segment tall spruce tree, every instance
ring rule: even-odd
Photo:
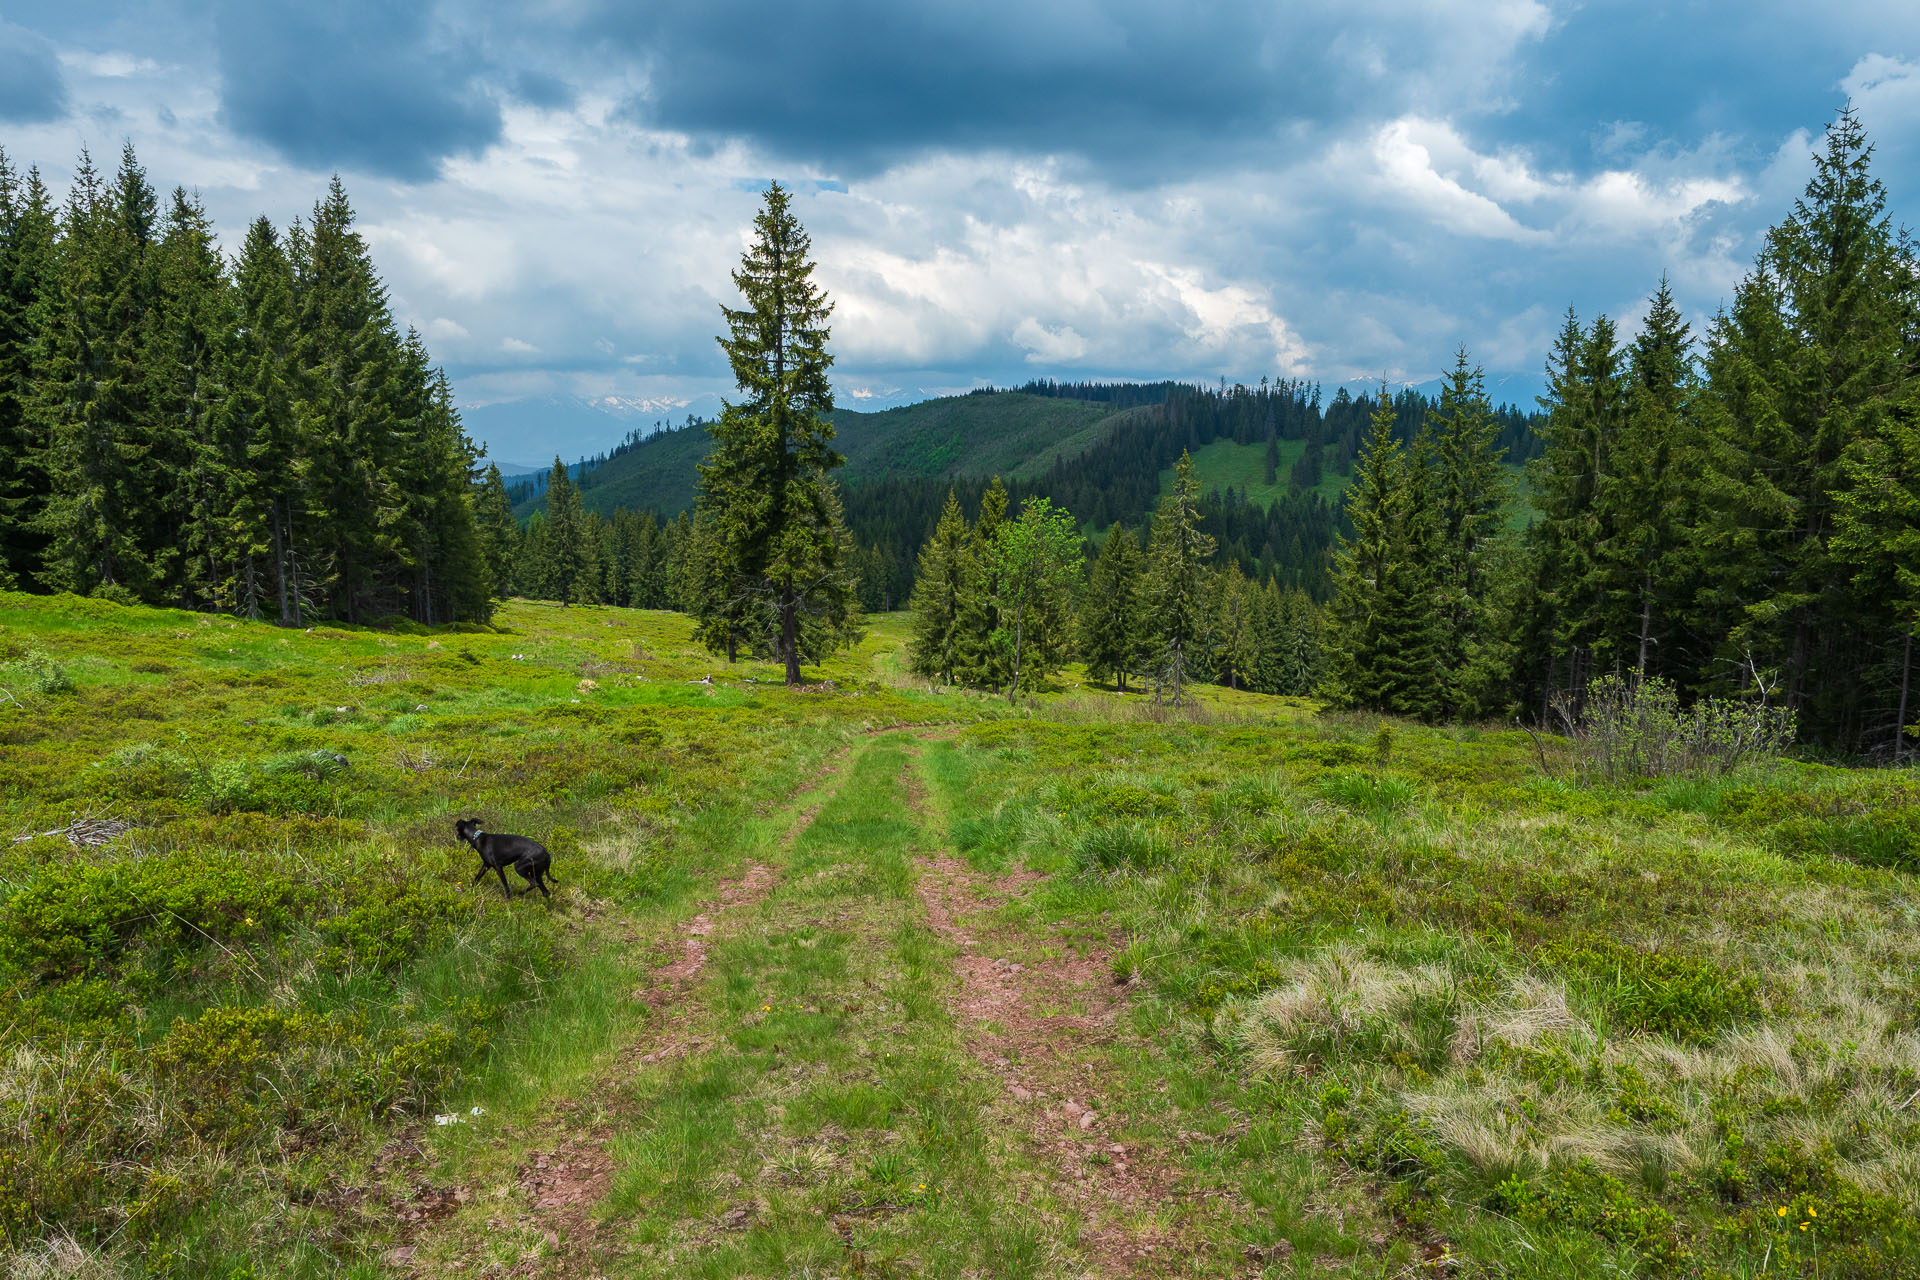
[[[1143,556],[1136,538],[1124,525],[1115,525],[1101,546],[1091,570],[1085,605],[1080,614],[1079,647],[1090,680],[1114,680],[1118,691],[1126,694],[1128,675],[1138,670],[1145,656],[1147,619],[1144,615],[1142,599]]]
[[[271,611],[281,626],[301,625],[308,605],[301,568],[309,536],[304,497],[312,447],[301,435],[301,420],[296,408],[298,339],[293,267],[271,222],[263,216],[250,225],[234,273],[238,327],[228,348],[227,392],[216,433],[233,459],[225,520],[232,560],[234,607],[249,618]]]
[[[177,602],[189,608],[236,607],[235,534],[230,518],[234,492],[258,481],[249,471],[243,445],[225,430],[233,364],[230,350],[237,328],[232,288],[209,219],[197,200],[175,188],[155,255],[155,316],[147,360],[154,432],[148,462],[165,480],[166,499],[158,503],[165,528],[158,533],[152,559]]]
[[[1341,539],[1334,564],[1335,595],[1327,614],[1328,663],[1323,690],[1334,704],[1428,718],[1437,712],[1440,694],[1435,611],[1429,566],[1436,549],[1428,468],[1424,456],[1410,456],[1396,438],[1394,404],[1383,391],[1344,501],[1354,537]]]
[[[1209,575],[1206,566],[1215,549],[1215,539],[1200,530],[1199,487],[1190,455],[1184,450],[1176,466],[1173,490],[1163,498],[1155,515],[1147,555],[1148,565],[1145,594],[1157,642],[1155,660],[1161,688],[1170,691],[1174,705],[1181,705],[1188,666],[1210,629]]]
[[[299,304],[298,374],[301,435],[312,447],[305,497],[312,531],[310,575],[322,586],[333,615],[355,623],[377,607],[387,553],[399,533],[394,526],[403,508],[391,468],[400,344],[388,310],[386,292],[376,273],[342,183],[336,175],[325,198],[314,208],[312,224],[289,237]]]
[[[1878,421],[1872,434],[1853,443],[1843,461],[1847,484],[1837,497],[1833,549],[1857,595],[1882,602],[1888,614],[1883,658],[1894,674],[1887,682],[1893,695],[1890,724],[1868,724],[1866,746],[1889,755],[1896,766],[1913,755],[1920,733],[1915,727],[1914,636],[1920,629],[1920,380],[1914,381],[1900,404]]]
[[[1692,428],[1690,396],[1693,382],[1691,335],[1663,276],[1643,327],[1631,347],[1624,410],[1611,452],[1613,464],[1597,482],[1594,498],[1604,538],[1594,547],[1596,644],[1603,659],[1641,674],[1659,674],[1684,659],[1674,617],[1684,600],[1690,569],[1686,528],[1690,522],[1691,474],[1700,455]]]
[[[1439,664],[1443,672],[1443,707],[1448,715],[1466,714],[1483,702],[1489,673],[1482,650],[1494,637],[1488,613],[1490,593],[1489,568],[1513,486],[1502,464],[1506,451],[1497,445],[1500,428],[1484,389],[1484,372],[1470,363],[1466,349],[1461,348],[1436,406],[1421,425],[1430,440],[1431,478],[1437,554],[1428,567],[1433,578]],[[1494,678],[1504,685],[1503,671]]]
[[[814,280],[809,239],[792,212],[790,192],[773,183],[755,220],[755,239],[732,277],[746,305],[722,310],[730,332],[721,339],[743,399],[725,404],[720,419],[709,426],[714,448],[701,468],[701,501],[732,592],[764,596],[771,613],[776,651],[790,686],[801,683],[801,632],[809,614],[839,624],[855,609],[853,579],[845,554],[830,477],[843,460],[831,447],[833,397],[827,374],[833,360],[826,350],[831,304]]]
[[[58,270],[56,222],[51,200],[36,170],[29,170],[23,181],[0,149],[0,586],[37,586],[46,539],[41,522],[48,495],[46,420],[35,413],[35,373],[37,356],[52,318]]]
[[[946,684],[954,683],[961,661],[960,645],[962,613],[967,589],[967,526],[955,493],[950,489],[938,523],[919,557],[917,577],[909,605],[913,621],[913,634],[909,646],[910,667],[915,673]]]
[[[982,497],[980,512],[969,533],[966,561],[966,592],[962,603],[959,627],[959,678],[967,683],[999,692],[1011,679],[1010,657],[1004,650],[999,605],[999,563],[994,551],[1007,520],[1009,496],[1000,478],[996,475]]]
[[[150,556],[151,492],[147,461],[151,439],[144,355],[148,347],[151,291],[147,256],[152,244],[154,200],[143,173],[129,153],[114,185],[105,183],[83,150],[62,218],[56,303],[34,366],[38,428],[47,441],[49,499],[38,523],[49,539],[41,578],[50,585],[80,593],[104,592],[127,600],[155,598],[158,584]]]
[[[1851,107],[1829,126],[1811,181],[1789,217],[1770,232],[1759,262],[1709,336],[1701,419],[1707,442],[1700,544],[1715,556],[1707,613],[1724,642],[1712,670],[1734,686],[1775,671],[1784,703],[1796,712],[1803,733],[1824,744],[1852,750],[1872,732],[1897,674],[1884,652],[1905,630],[1890,601],[1861,596],[1833,549],[1837,511],[1855,481],[1842,463],[1862,442],[1872,439],[1911,381],[1912,319],[1920,302],[1911,246],[1891,227],[1883,185],[1871,174],[1872,149]]]

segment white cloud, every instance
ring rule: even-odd
[[[1450,126],[1417,120],[1399,120],[1384,127],[1376,134],[1371,148],[1376,186],[1387,200],[1455,232],[1480,237],[1518,241],[1538,239],[1542,233],[1521,224],[1494,199],[1463,186],[1458,174],[1443,173],[1430,142],[1436,139],[1448,142],[1455,153],[1467,151]],[[1510,162],[1487,160],[1485,166],[1506,190],[1523,189],[1532,199],[1534,183],[1520,183],[1520,170]]]
[[[470,337],[469,331],[458,322],[443,316],[434,318],[427,326],[425,332],[428,338],[437,340],[450,341],[464,340]]]
[[[508,353],[517,355],[528,354],[537,354],[541,348],[516,337],[505,337],[500,344],[500,349]]]
[[[1026,350],[1026,361],[1037,364],[1070,364],[1084,357],[1090,349],[1087,341],[1068,324],[1051,330],[1032,317],[1026,317],[1017,324],[1009,337],[1013,342]]]

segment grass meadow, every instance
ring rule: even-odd
[[[1778,760],[1728,777],[1589,787],[1522,733],[1329,716],[1311,703],[1216,691],[1179,713],[1065,678],[1029,707],[931,689],[903,674],[904,619],[888,616],[794,692],[771,666],[712,659],[677,615],[509,602],[491,629],[284,629],[86,600],[0,594],[0,1269],[18,1276],[1583,1276],[1920,1277],[1920,783],[1910,774]],[[464,815],[552,847],[557,894],[505,899],[451,832]],[[1028,1007],[983,1006],[982,992],[1027,992]]]

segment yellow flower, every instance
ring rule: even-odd
[[[763,1005],[762,1008],[763,1011],[770,1011],[771,1005]]]
[[[1817,1218],[1817,1210],[1811,1207],[1809,1209],[1809,1218]]]
[[[1788,1207],[1782,1206],[1777,1209],[1777,1215],[1784,1218],[1788,1212]]]
[[[1799,1230],[1800,1229],[1805,1232],[1808,1228],[1808,1223],[1804,1222],[1800,1224]]]

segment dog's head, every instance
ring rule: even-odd
[[[480,820],[472,818],[456,820],[455,828],[457,839],[471,844],[476,836],[483,833]]]

